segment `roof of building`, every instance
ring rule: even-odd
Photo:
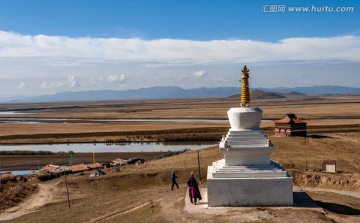
[[[47,171],[53,171],[59,168],[59,166],[58,165],[54,165],[51,164],[47,165],[40,169]]]
[[[86,167],[90,169],[100,168],[103,166],[99,163],[92,163],[90,164],[84,164]]]
[[[67,166],[58,166],[60,167],[55,170],[53,171],[57,173],[63,172],[66,172],[71,171]]]
[[[288,114],[287,113],[284,119],[298,119],[296,115],[292,113]]]
[[[299,119],[295,114],[289,113],[291,114],[286,114],[286,116],[282,119],[278,120],[274,120],[273,122],[278,124],[282,124],[299,123],[307,123],[307,120]]]
[[[15,178],[15,175],[11,173],[13,172],[2,172],[4,173],[0,173],[0,178],[4,180],[8,179],[12,179]]]
[[[119,158],[117,158],[113,160],[112,159],[111,163],[120,163],[126,160]]]
[[[325,160],[324,159],[323,164],[336,164],[336,160]]]
[[[78,164],[76,165],[72,165],[67,167],[73,172],[81,172],[89,169],[83,164]]]

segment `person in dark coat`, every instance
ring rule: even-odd
[[[202,199],[199,188],[198,187],[198,182],[195,178],[193,172],[191,172],[191,176],[187,182],[187,183],[189,187],[189,192],[190,202],[196,205],[197,199],[199,199],[199,201]]]
[[[171,175],[171,179],[172,185],[171,186],[171,190],[173,190],[174,186],[175,184],[176,186],[179,190],[179,187],[176,181],[177,176],[176,175],[174,171],[172,171]]]

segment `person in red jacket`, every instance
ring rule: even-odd
[[[198,181],[195,179],[194,174],[195,173],[191,172],[191,176],[187,182],[187,183],[189,187],[189,192],[190,202],[196,205],[197,201],[197,199],[201,200],[202,199],[200,191],[198,187]]]

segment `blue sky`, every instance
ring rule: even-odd
[[[0,0],[0,96],[23,94],[29,95],[48,94],[64,91],[111,89],[116,90],[164,85],[173,85],[185,88],[201,87],[236,86],[243,65],[250,67],[253,87],[285,87],[323,85],[338,85],[360,87],[360,1],[344,0],[281,0],[116,0]],[[293,6],[302,11],[306,6],[310,12],[291,12]],[[341,79],[338,72],[342,72]]]
[[[360,34],[360,23],[358,10],[352,13],[280,13],[268,13],[262,12],[262,7],[268,5],[305,6],[353,6],[357,9],[359,1],[343,0],[308,0],[302,1],[290,0],[185,0],[53,0],[1,0],[0,5],[0,29],[23,34],[35,35],[40,34],[53,36],[88,37],[107,37],[157,39],[162,38],[202,40],[227,39],[246,39],[274,41],[290,37],[323,37],[353,34]]]

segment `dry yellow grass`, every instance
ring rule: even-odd
[[[88,142],[112,140],[129,141],[144,140],[162,140],[169,131],[172,135],[177,134],[175,139],[197,137],[201,134],[216,134],[211,137],[217,140],[221,135],[226,133],[229,126],[228,122],[120,122],[88,123],[80,121],[68,123],[37,123],[33,124],[23,123],[0,123],[0,143],[41,143],[72,142]],[[238,106],[238,101],[231,99],[192,99],[190,100],[162,100],[140,101],[105,102],[70,103],[48,104],[0,105],[2,109],[34,109],[48,108],[44,110],[35,110],[31,113],[23,115],[16,115],[16,117],[59,118],[104,119],[162,119],[166,118],[213,119],[227,119],[226,113],[229,108]],[[360,108],[360,96],[353,96],[349,99],[333,98],[325,98],[312,101],[270,100],[261,100],[253,102],[252,106],[259,106],[264,111],[263,119],[282,119],[286,113],[293,112],[300,118],[310,118],[309,128],[315,127],[315,131],[324,132],[324,127],[319,131],[319,126],[324,126],[332,129],[337,128],[341,131],[348,129],[354,131],[359,130],[360,122],[358,112]],[[355,120],[317,120],[312,118],[358,118]],[[273,128],[272,122],[266,122],[262,124],[262,128]],[[186,133],[195,133],[194,137]],[[137,139],[133,136],[144,136]],[[9,117],[9,115],[2,115],[2,117]]]

